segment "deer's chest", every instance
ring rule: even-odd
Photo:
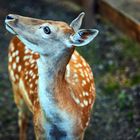
[[[49,116],[47,116],[45,122],[46,120],[45,130],[47,137],[48,140],[73,140],[73,122],[64,112],[60,112],[58,113],[56,108],[56,112],[49,112],[51,113],[47,115]]]
[[[73,140],[73,129],[74,123],[71,117],[64,111],[60,109],[59,108],[56,103],[53,99],[49,93],[47,94],[49,95],[45,94],[40,95],[39,100],[40,100],[43,113],[44,118],[44,122],[43,124],[45,131],[46,136],[48,140]]]

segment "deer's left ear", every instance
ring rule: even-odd
[[[74,46],[82,46],[86,45],[92,41],[97,35],[99,31],[95,29],[83,29],[79,30],[74,34],[70,36],[70,44]]]
[[[79,14],[78,17],[71,22],[70,27],[72,27],[75,32],[77,32],[80,28],[85,14],[84,12],[83,12]]]

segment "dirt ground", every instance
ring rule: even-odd
[[[140,129],[135,126],[133,118],[133,99],[131,91],[132,87],[140,83],[140,73],[139,75],[140,67],[140,45],[126,37],[117,29],[109,23],[101,19],[101,17],[97,15],[97,23],[95,27],[100,31],[98,37],[89,45],[78,50],[85,58],[89,63],[92,69],[94,74],[96,87],[97,97],[95,105],[93,110],[91,122],[89,127],[86,132],[85,140],[135,140],[139,139],[140,133]],[[69,23],[78,15],[71,9],[56,3],[48,3],[43,1],[35,0],[22,1],[16,0],[13,1],[12,4],[10,0],[0,1],[0,66],[0,140],[19,140],[18,134],[17,113],[17,109],[13,100],[11,85],[9,79],[7,68],[7,60],[8,44],[12,36],[5,29],[4,24],[4,20],[5,16],[9,13],[14,13],[22,15],[35,17],[38,18],[59,20],[63,20]],[[29,122],[28,136],[28,140],[34,140],[34,134],[33,130],[32,121]]]

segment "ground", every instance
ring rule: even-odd
[[[96,89],[97,95],[91,118],[92,118],[89,127],[86,132],[85,140],[132,140],[139,139],[140,129],[135,126],[133,118],[133,98],[131,88],[136,85],[140,82],[140,59],[139,55],[140,49],[140,45],[130,39],[124,35],[115,27],[97,15],[97,23],[94,28],[97,28],[100,32],[93,42],[89,45],[81,48],[76,48],[85,58],[89,63],[93,71],[95,79]],[[18,140],[18,130],[19,132],[17,121],[17,109],[13,100],[11,85],[9,79],[7,68],[7,62],[8,44],[12,36],[5,30],[4,24],[2,21],[0,31],[0,96],[0,140]],[[15,2],[9,4],[10,0],[5,0],[2,4],[0,8],[1,18],[3,22],[5,16],[9,13],[14,13],[22,15],[35,17],[39,18],[61,20],[67,21],[68,23],[78,15],[72,10],[61,5],[57,3],[51,4],[42,2],[38,0],[30,0],[26,2],[15,0]],[[28,140],[34,140],[34,135],[32,121],[29,122],[28,136]]]

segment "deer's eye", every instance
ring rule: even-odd
[[[47,26],[46,25],[43,29],[46,34],[50,34],[51,32],[50,28]]]

